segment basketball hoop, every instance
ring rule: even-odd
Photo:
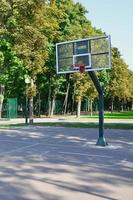
[[[74,71],[75,70],[79,70],[80,74],[81,73],[85,72],[85,64],[76,64],[74,65],[73,66]]]
[[[82,64],[79,66],[79,69],[80,73],[86,72],[85,71],[85,66],[86,65]]]

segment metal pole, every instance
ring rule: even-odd
[[[106,146],[107,144],[107,143],[104,137],[104,96],[102,88],[98,79],[95,72],[93,71],[89,71],[89,76],[90,74],[91,80],[92,80],[99,95],[99,137],[96,144],[100,146]]]
[[[104,133],[104,97],[101,93],[101,95],[99,95],[99,136],[100,138],[103,137]]]
[[[25,116],[25,123],[28,124],[28,98],[26,93],[26,103]]]

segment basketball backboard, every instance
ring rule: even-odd
[[[82,65],[85,69],[85,71],[93,71],[97,70],[110,69],[111,67],[111,41],[110,36],[99,36],[101,37],[96,37],[83,39],[79,40],[69,41],[58,43],[56,45],[56,64],[57,74],[63,74],[68,73],[79,72]]]

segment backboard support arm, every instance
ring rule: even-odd
[[[107,143],[104,136],[104,95],[103,90],[97,77],[95,71],[90,71],[88,72],[90,76],[90,77],[94,84],[97,91],[99,95],[99,137],[97,141],[96,145],[102,146],[106,146],[107,144]]]

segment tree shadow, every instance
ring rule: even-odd
[[[82,194],[87,195],[81,199],[83,200],[89,198],[89,196],[101,199],[113,200],[120,199],[118,191],[115,195],[115,188],[120,188],[122,184],[127,187],[133,185],[133,150],[132,152],[133,131],[131,130],[127,132],[115,130],[107,130],[105,134],[109,141],[110,145],[107,147],[99,147],[94,144],[97,137],[97,129],[58,128],[54,127],[50,128],[46,127],[35,127],[29,127],[17,129],[5,130],[1,130],[0,137],[0,154],[1,158],[0,169],[0,199],[5,200],[27,200],[31,199],[42,200],[44,199],[49,200],[72,199],[74,193],[76,200],[76,195],[80,194],[82,197]],[[126,198],[130,200],[130,196]]]

